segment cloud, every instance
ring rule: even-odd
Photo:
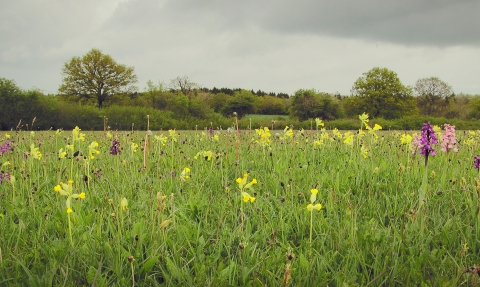
[[[463,0],[457,1],[441,0],[437,1],[421,0],[388,1],[382,0],[347,1],[308,0],[298,1],[285,0],[245,1],[225,1],[221,0],[201,1],[190,0],[188,1],[175,1],[168,5],[169,10],[175,15],[181,14],[191,16],[204,13],[215,14],[231,27],[253,24],[263,29],[283,34],[311,34],[321,36],[327,36],[363,39],[394,43],[404,45],[427,45],[444,47],[459,45],[471,45],[476,46],[480,44],[480,19],[477,15],[480,10],[480,2],[475,0]]]
[[[61,66],[75,56],[82,56],[93,48],[98,48],[120,63],[134,67],[139,79],[138,87],[142,90],[148,80],[168,82],[175,77],[186,75],[192,80],[206,87],[226,87],[292,93],[301,88],[313,88],[327,92],[348,94],[355,80],[373,67],[386,67],[396,72],[404,84],[412,86],[419,77],[436,76],[453,86],[455,91],[479,93],[480,87],[475,76],[480,72],[479,45],[480,20],[475,14],[479,7],[478,1],[428,1],[424,0],[386,1],[375,0],[355,1],[305,1],[267,0],[263,1],[203,0],[87,0],[82,2],[59,0],[33,1],[1,1],[0,16],[0,77],[13,78],[23,88],[38,87],[54,94],[61,83]]]

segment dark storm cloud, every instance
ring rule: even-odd
[[[175,77],[186,75],[192,80],[206,87],[227,87],[292,93],[299,88],[314,88],[326,92],[348,94],[354,81],[372,67],[386,67],[398,73],[405,85],[413,85],[418,78],[436,76],[453,86],[456,92],[478,93],[479,51],[480,21],[476,14],[480,11],[480,1],[406,1],[375,0],[362,1],[288,0],[95,0],[24,0],[20,1],[0,0],[0,77],[15,79],[22,88],[36,87],[54,94],[61,83],[61,66],[74,56],[82,56],[94,47],[111,56],[118,62],[134,67],[139,80],[138,86],[142,90],[147,80],[168,82]]]
[[[453,1],[449,0],[406,0],[402,1],[380,0],[354,1],[317,1],[313,0],[293,1],[288,0],[246,1],[199,1],[191,0],[189,1],[172,1],[166,6],[177,15],[182,12],[186,15],[192,15],[215,11],[216,15],[224,18],[225,22],[232,26],[250,24],[255,24],[262,28],[280,33],[292,33],[324,35],[337,37],[354,38],[388,42],[405,45],[426,45],[439,46],[476,45],[480,44],[480,18],[478,14],[480,10],[480,1],[474,0]]]

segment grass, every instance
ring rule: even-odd
[[[112,139],[101,132],[85,132],[85,141],[73,139],[71,130],[58,134],[53,131],[32,133],[24,131],[9,134],[13,150],[0,155],[3,178],[8,174],[15,177],[15,183],[4,178],[0,188],[0,285],[11,286],[341,286],[477,286],[480,282],[475,273],[480,247],[479,183],[478,174],[472,163],[478,149],[479,133],[457,132],[459,152],[447,154],[439,151],[428,162],[428,185],[425,204],[418,209],[418,192],[422,182],[424,160],[420,154],[412,155],[408,146],[400,144],[399,132],[376,132],[380,136],[354,134],[351,147],[331,131],[322,133],[293,131],[292,138],[280,131],[279,138],[246,130],[239,134],[216,130],[212,136],[205,132],[155,132],[149,137],[143,132],[114,132],[112,136],[120,142],[121,152],[117,155],[110,155]],[[67,214],[67,197],[54,191],[55,185],[73,179],[71,194],[85,193],[85,199],[71,198],[72,213]],[[243,190],[256,200],[244,202],[237,179],[242,177],[247,174],[246,184],[255,178],[257,183]],[[322,210],[307,211],[313,188],[319,189],[315,203],[322,204]],[[97,140],[99,153],[90,158],[89,144]],[[39,160],[33,157],[31,144],[43,155]],[[65,158],[59,159],[58,153],[61,148],[69,152]],[[4,144],[7,136],[3,132],[0,143]],[[65,146],[74,143],[74,151]],[[71,225],[72,241],[69,235],[69,221]]]

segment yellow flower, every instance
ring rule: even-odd
[[[368,148],[366,148],[363,144],[361,147],[361,152],[363,157],[366,158],[367,158],[369,152]]]
[[[36,148],[33,143],[32,143],[30,147],[31,147],[30,155],[35,159],[41,160],[42,156],[41,151],[40,153],[39,148]]]
[[[402,134],[400,138],[401,143],[406,145],[410,145],[411,142],[413,138],[410,134]]]
[[[242,178],[237,178],[236,181],[239,185],[240,184],[242,183]]]
[[[136,153],[138,148],[138,144],[132,142],[131,145],[131,149],[133,153]]]
[[[86,195],[85,192],[83,192],[79,194],[79,198],[82,199],[84,199]]]
[[[59,151],[59,158],[62,159],[66,157],[67,153],[65,150],[64,152],[62,147]]]
[[[323,121],[319,118],[317,118],[315,120],[317,129],[318,127],[319,126],[324,126],[324,125]]]
[[[68,180],[67,184],[68,182],[68,185],[72,186],[73,184],[73,180]]]
[[[359,118],[364,126],[365,125],[369,122],[369,115],[364,112],[362,115],[359,115]]]
[[[321,210],[322,206],[321,204],[316,204],[314,205],[310,203],[310,204],[307,205],[307,210],[311,212],[315,209],[317,210]]]
[[[190,168],[186,167],[182,170],[182,171],[180,175],[180,180],[183,181],[187,181],[185,180],[189,179],[191,172]]]
[[[85,134],[79,132],[82,130],[77,126],[72,130],[73,141],[78,140],[85,141]]]
[[[175,141],[176,143],[178,135],[175,130],[168,130],[169,135],[174,143]]]
[[[318,189],[312,189],[309,191],[313,194],[317,194],[318,193]]]
[[[55,193],[56,192],[59,192],[61,190],[61,186],[60,185],[56,185],[54,188]]]
[[[252,184],[257,184],[257,180],[255,178],[252,180]]]
[[[242,198],[244,202],[249,202],[249,201],[253,203],[254,202],[256,198],[251,196],[246,192],[242,192]]]
[[[373,128],[374,131],[381,130],[382,128],[379,124],[375,124]]]
[[[128,210],[128,201],[124,196],[121,201],[121,209],[124,210]]]
[[[8,139],[10,139],[11,135],[10,137],[10,134],[6,133],[8,134],[5,134],[5,138]]]
[[[67,208],[66,213],[67,211],[67,214],[71,213],[74,211],[70,208]]]

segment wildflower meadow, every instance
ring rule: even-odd
[[[305,130],[287,126],[282,130],[233,128],[228,130],[210,129],[191,131],[83,131],[80,124],[74,130],[0,132],[0,286],[479,286],[480,272],[480,131],[456,131],[453,125],[434,126],[427,122],[416,131],[386,131],[378,124],[371,124],[367,113],[358,117],[358,130],[346,131],[325,128],[322,119],[316,119],[311,129]]]

